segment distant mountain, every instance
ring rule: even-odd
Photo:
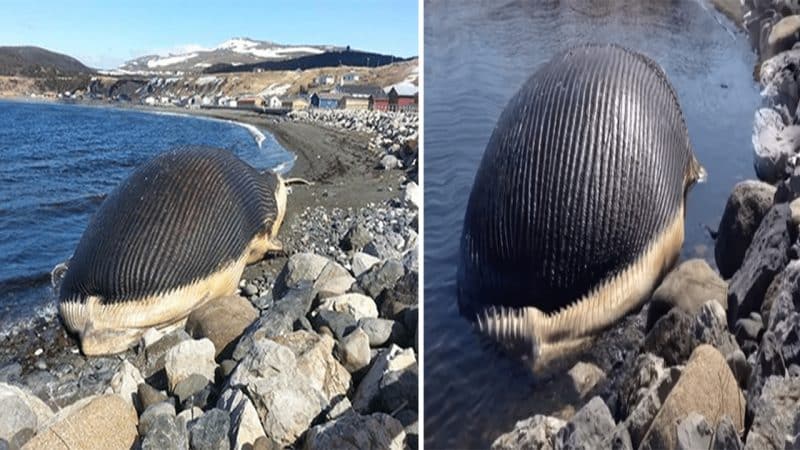
[[[57,76],[87,74],[93,74],[94,70],[86,66],[76,59],[69,56],[50,51],[39,47],[27,46],[14,47],[10,46],[0,46],[0,75],[10,76],[48,77]]]
[[[259,69],[266,70],[305,70],[317,68],[343,66],[366,67],[377,67],[407,60],[406,59],[389,55],[350,50],[349,48],[332,51],[328,51],[317,54],[275,61],[265,61],[249,64],[238,65],[228,64],[216,64],[206,69],[204,73],[245,72]]]
[[[118,69],[122,71],[140,73],[193,72],[201,72],[214,65],[228,65],[233,66],[244,65],[266,61],[277,61],[311,55],[321,54],[338,48],[333,46],[307,46],[283,45],[272,42],[255,40],[247,38],[232,38],[213,48],[191,47],[184,52],[167,55],[150,55],[139,57],[125,63]]]

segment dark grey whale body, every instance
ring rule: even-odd
[[[80,334],[83,351],[88,354],[101,354],[122,351],[147,328],[168,325],[185,317],[195,307],[212,298],[234,293],[245,264],[261,258],[267,250],[280,248],[278,241],[273,240],[285,212],[286,195],[282,180],[278,175],[270,172],[260,173],[228,151],[201,147],[179,150],[159,155],[137,169],[107,197],[91,220],[70,260],[60,288],[59,307],[69,329]]]
[[[683,238],[683,211],[687,190],[704,172],[695,158],[676,94],[658,64],[644,56],[614,45],[588,45],[561,52],[534,74],[507,105],[492,134],[474,182],[464,220],[458,275],[459,312],[477,322],[480,330],[502,343],[525,346],[535,357],[545,348],[589,336],[611,324],[642,303],[676,260]]]

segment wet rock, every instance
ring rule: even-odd
[[[341,340],[357,326],[357,322],[350,313],[319,309],[311,316],[311,322],[315,330],[320,333],[323,333],[325,329],[329,330],[337,340]]]
[[[29,429],[35,431],[53,417],[53,412],[46,404],[33,395],[15,386],[0,383],[0,429],[0,439],[4,439],[9,442],[15,442],[15,435],[25,429]]]
[[[345,234],[340,242],[340,247],[344,250],[357,252],[364,248],[372,239],[372,236],[368,229],[363,225],[357,222]]]
[[[677,431],[674,424],[686,416],[691,412],[695,412],[705,417],[714,428],[725,414],[732,418],[734,425],[739,429],[744,428],[744,416],[745,402],[737,383],[724,358],[719,351],[709,345],[700,345],[694,351],[677,383],[672,389],[652,423],[642,442],[642,448],[677,448]]]
[[[691,316],[695,315],[706,301],[715,300],[725,307],[727,306],[727,285],[711,267],[703,259],[694,259],[683,262],[667,276],[652,295],[649,305],[646,330],[650,330],[657,320],[674,307],[680,308]]]
[[[302,287],[304,282],[315,282],[329,261],[329,260],[323,256],[311,253],[298,253],[291,256],[277,277],[274,288],[274,295],[281,298],[289,289]]]
[[[371,297],[376,298],[386,289],[394,287],[396,282],[404,275],[405,271],[403,264],[399,261],[394,259],[390,259],[372,267],[372,269],[361,275],[358,279],[359,284]]]
[[[352,399],[353,409],[360,413],[364,413],[373,411],[379,406],[377,401],[380,393],[381,382],[385,376],[391,372],[402,370],[416,364],[416,359],[413,350],[409,349],[403,350],[396,346],[392,345],[389,349],[383,351],[376,357],[369,370],[358,386]]]
[[[364,252],[357,252],[353,255],[352,262],[352,270],[355,277],[360,277],[364,273],[372,268],[376,264],[381,261],[377,258]]]
[[[405,432],[401,423],[387,414],[375,413],[371,415],[346,415],[332,421],[313,427],[308,431],[303,448],[305,450],[339,449],[346,450],[350,449],[355,450],[400,450],[404,449]]]
[[[393,320],[377,318],[364,318],[358,321],[358,325],[367,335],[369,339],[369,345],[372,347],[382,347],[391,343],[399,344],[407,339],[407,331],[402,323]]]
[[[350,289],[355,280],[345,268],[333,261],[329,261],[322,270],[314,283],[314,287],[321,295],[328,296],[335,296],[342,295]]]
[[[274,338],[274,341],[290,349],[296,357],[296,366],[298,370],[309,378],[311,386],[323,393],[329,401],[338,396],[345,396],[351,386],[351,378],[348,372],[333,356],[334,341],[328,336],[321,336],[304,331],[297,331],[292,333]]]
[[[577,412],[555,436],[555,447],[562,449],[586,449],[599,448],[607,436],[613,434],[615,423],[609,409],[600,397],[594,397]]]
[[[267,339],[259,339],[242,359],[229,380],[230,387],[241,387],[246,390],[258,414],[266,435],[282,446],[292,445],[328,404],[325,394],[313,387],[313,381],[298,369],[296,356],[289,348]]]
[[[166,415],[160,415],[155,417],[145,433],[143,435],[141,446],[142,450],[189,450],[187,431],[184,424],[175,417]]]
[[[794,418],[800,406],[800,377],[786,377],[770,376],[766,381],[760,396],[755,401],[752,409],[755,413],[753,422],[747,435],[746,448],[777,449],[783,448],[785,438],[789,433],[794,422]]]
[[[568,375],[572,381],[572,385],[579,398],[584,398],[593,390],[595,386],[606,378],[606,376],[602,369],[591,363],[583,362],[578,362],[568,371]]]
[[[294,323],[307,315],[317,292],[307,282],[296,289],[291,289],[246,330],[233,352],[232,358],[238,362],[249,350],[255,341],[265,338],[269,338],[292,332],[294,328]]]
[[[238,389],[227,389],[222,393],[218,402],[217,407],[227,412],[230,416],[230,427],[229,438],[234,450],[240,450],[246,445],[253,445],[258,438],[265,436],[258,414],[250,399]]]
[[[224,411],[220,409],[214,408],[205,413],[198,419],[194,423],[191,429],[190,443],[193,450],[230,450],[229,434],[230,428],[230,416]]]
[[[730,278],[740,267],[746,252],[761,221],[771,207],[776,190],[774,186],[760,181],[747,180],[737,184],[734,188],[729,197],[718,228],[718,232],[715,243],[715,260],[718,268],[723,278]]]
[[[688,416],[683,419],[678,423],[677,430],[677,449],[681,450],[704,449],[710,449],[713,435],[713,431],[708,423],[703,416],[691,411]]]
[[[350,293],[334,297],[326,298],[320,305],[319,309],[341,312],[347,312],[356,320],[364,318],[378,318],[378,312],[377,307],[373,298],[357,293]]]
[[[516,423],[513,430],[498,437],[491,446],[492,450],[505,450],[528,449],[550,450],[554,449],[554,444],[555,436],[559,430],[565,426],[566,422],[558,418],[540,415],[536,415],[532,417]]]
[[[110,385],[114,393],[120,396],[136,408],[137,411],[142,411],[143,409],[138,396],[138,385],[144,383],[144,379],[138,369],[126,360],[123,360],[118,371],[112,379]]]
[[[142,411],[146,410],[150,406],[154,404],[166,401],[169,398],[166,394],[145,383],[140,383],[137,388],[138,395]]]
[[[110,394],[84,399],[59,412],[54,419],[53,424],[33,437],[26,445],[26,449],[37,450],[66,450],[86,447],[87,436],[92,436],[91,447],[97,449],[132,448],[137,438],[137,415],[135,409],[118,395]]]
[[[186,324],[186,332],[196,339],[208,338],[214,345],[216,358],[226,358],[230,356],[244,330],[258,318],[259,313],[247,299],[239,296],[229,296],[211,300],[190,314]]]
[[[347,335],[341,342],[342,363],[349,373],[355,373],[367,366],[370,360],[370,340],[367,334],[360,328],[358,327]]]
[[[731,328],[739,317],[746,317],[752,312],[759,312],[766,291],[776,274],[783,270],[788,261],[788,252],[793,240],[790,232],[791,214],[788,205],[779,204],[772,207],[760,224],[746,253],[741,267],[730,280],[728,294],[728,320]]]
[[[169,350],[165,356],[165,368],[170,390],[174,391],[175,387],[183,380],[194,374],[198,374],[204,377],[210,382],[214,381],[216,366],[214,359],[215,353],[214,345],[211,340],[206,338],[199,340],[189,340],[181,342]]]

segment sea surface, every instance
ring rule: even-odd
[[[752,77],[755,60],[745,35],[703,0],[553,1],[489,1],[435,0],[425,1],[425,88],[424,103],[425,211],[424,285],[425,448],[486,448],[500,434],[511,429],[516,421],[544,412],[535,399],[542,382],[518,362],[502,356],[480,342],[457,312],[455,277],[463,215],[478,165],[499,114],[524,81],[556,52],[583,43],[617,43],[649,55],[663,67],[679,95],[697,157],[709,173],[707,183],[695,186],[689,196],[682,258],[703,257],[713,264],[713,243],[704,226],[716,229],[731,188],[740,180],[753,178],[751,133],[753,116],[759,101],[758,88]]]
[[[56,297],[50,285],[50,272],[55,265],[69,258],[89,220],[107,194],[138,166],[158,154],[180,146],[205,145],[228,149],[258,169],[289,170],[295,156],[282,148],[272,136],[252,126],[227,121],[174,114],[78,105],[0,101],[0,335],[37,315],[52,315]]]

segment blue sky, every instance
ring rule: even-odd
[[[213,47],[232,37],[246,37],[286,44],[318,44],[349,45],[353,48],[408,57],[418,55],[418,0],[260,1],[154,1],[146,0],[117,2],[106,0],[68,2],[48,0],[3,0],[0,18],[0,45],[33,45],[73,56],[90,66],[98,68],[113,68],[130,59],[147,54],[176,51],[187,45]]]

